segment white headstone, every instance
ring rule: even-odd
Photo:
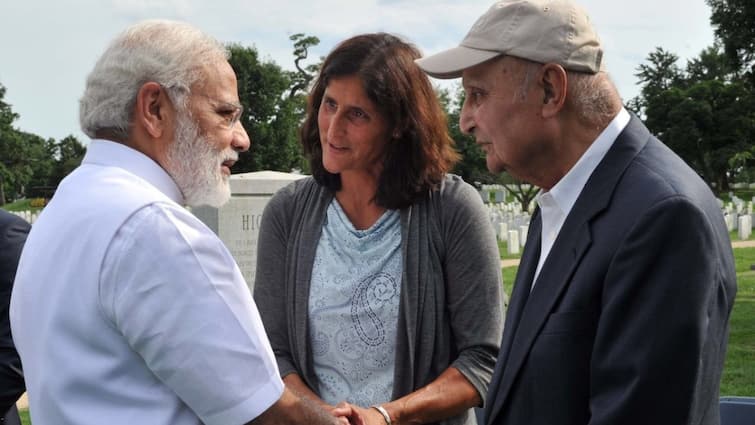
[[[729,213],[725,213],[724,216],[725,223],[728,231],[730,232],[734,230],[734,219],[733,215]]]
[[[528,225],[521,225],[520,224],[519,229],[520,246],[523,248],[527,239],[528,233]]]
[[[738,218],[739,229],[738,230],[738,235],[740,240],[747,240],[750,238],[752,231],[752,217],[749,215],[743,215]]]
[[[225,244],[235,259],[250,289],[253,289],[256,266],[256,256],[259,227],[264,208],[275,192],[295,180],[305,177],[299,174],[294,174],[271,171],[259,171],[232,175],[230,179],[231,198],[227,204],[218,209],[210,207],[198,207],[192,209],[192,213],[196,216],[215,232]]]
[[[516,230],[509,230],[508,234],[508,238],[507,245],[509,254],[518,254],[520,246],[519,243],[519,232]]]
[[[508,236],[508,223],[506,222],[500,222],[498,225],[498,230],[497,235],[499,240],[506,240]]]

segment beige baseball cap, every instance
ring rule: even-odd
[[[503,54],[517,57],[540,63],[557,63],[569,70],[590,73],[596,73],[603,68],[603,51],[601,43],[584,9],[570,0],[505,0],[497,2],[483,15],[477,20],[459,46],[427,57],[417,59],[416,63],[428,74],[436,78],[447,79],[460,77],[463,70]]]

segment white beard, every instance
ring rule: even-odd
[[[183,195],[185,204],[192,207],[203,205],[207,205],[218,208],[227,202],[231,196],[228,176],[224,175],[221,170],[221,164],[228,160],[238,160],[238,153],[230,147],[223,150],[217,150],[208,138],[201,135],[197,124],[193,121],[188,113],[179,112],[176,127],[176,139],[167,150],[167,160],[168,166],[166,171],[170,174]]]

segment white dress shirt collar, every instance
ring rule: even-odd
[[[616,116],[600,134],[563,178],[547,192],[540,192],[535,198],[540,208],[542,225],[541,234],[541,252],[534,279],[536,280],[542,266],[549,253],[564,222],[591,175],[605,156],[618,136],[630,121],[630,115],[623,107]]]
[[[549,191],[560,208],[567,216],[587,182],[590,176],[597,167],[618,136],[628,123],[630,119],[629,114],[623,107],[617,115],[600,134],[597,138],[588,148],[567,174],[555,185]]]
[[[184,201],[182,193],[172,178],[159,164],[141,152],[120,143],[102,139],[93,139],[89,144],[82,163],[101,165],[121,168],[137,176],[146,181],[178,204],[183,205]]]

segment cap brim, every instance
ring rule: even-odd
[[[444,79],[449,79],[461,77],[463,70],[481,63],[498,56],[502,54],[501,52],[475,49],[459,46],[442,52],[415,60],[418,66],[422,69],[429,75],[435,78]]]

